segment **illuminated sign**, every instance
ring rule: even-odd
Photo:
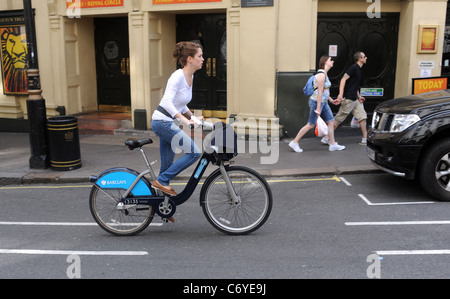
[[[448,77],[432,77],[430,78],[426,78],[412,79],[413,81],[413,88],[412,93],[414,94],[418,94],[432,91],[448,89],[447,88]]]
[[[223,0],[151,0],[153,1],[153,5],[166,4],[180,4],[193,3],[197,3],[214,2],[220,2]]]
[[[70,9],[80,8],[84,9],[85,8],[94,8],[113,7],[124,6],[124,0],[66,0],[66,8],[72,8]]]

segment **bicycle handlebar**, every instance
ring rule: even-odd
[[[215,128],[215,127],[214,123],[213,123],[209,121],[202,121],[201,124],[198,125],[201,126],[203,130],[214,130]],[[195,127],[195,125],[194,124],[190,124],[189,127],[190,129],[194,129]]]

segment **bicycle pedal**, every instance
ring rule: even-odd
[[[162,221],[166,223],[170,222],[169,221],[173,223],[175,222],[175,219],[173,217],[170,217],[166,218],[162,218]]]

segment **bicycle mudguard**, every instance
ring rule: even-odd
[[[91,176],[90,181],[94,183],[99,187],[103,189],[122,189],[127,190],[132,184],[138,176],[140,174],[136,171],[131,169],[125,168],[112,168],[104,171],[95,177]],[[134,196],[146,196],[153,195],[151,185],[148,180],[143,176],[130,192]]]

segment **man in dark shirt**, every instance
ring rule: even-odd
[[[340,82],[339,94],[337,100],[341,105],[339,110],[335,117],[335,128],[337,128],[347,117],[350,113],[358,120],[362,133],[362,138],[361,145],[366,145],[367,132],[366,123],[367,115],[363,107],[364,97],[360,96],[361,70],[363,66],[367,61],[367,57],[362,51],[357,51],[353,56],[355,63],[349,67]]]
[[[361,68],[358,63],[355,63],[349,67],[341,80],[341,86],[344,85],[344,90],[343,97],[347,99],[354,100],[358,99],[359,97],[359,90],[361,78]],[[347,80],[347,82],[344,81]]]

